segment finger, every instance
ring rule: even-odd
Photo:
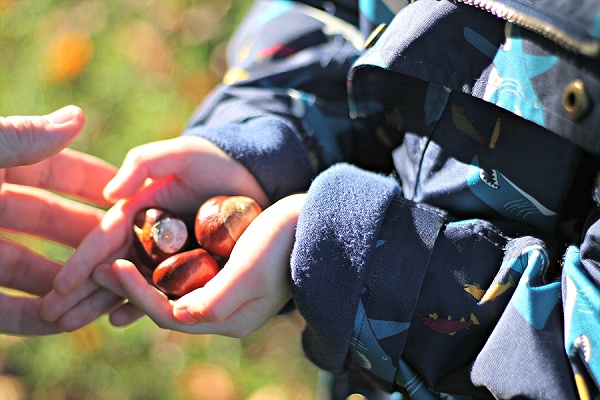
[[[260,297],[264,294],[261,288],[265,285],[255,280],[247,270],[236,266],[227,265],[202,288],[189,293],[174,302],[173,314],[177,321],[186,325],[191,325],[199,323],[216,323],[224,321],[228,318],[242,306]]]
[[[152,194],[137,196],[128,201],[122,200],[108,210],[97,227],[88,234],[57,276],[54,285],[54,290],[62,296],[67,296],[88,278],[96,266],[105,262],[111,262],[118,257],[125,257],[131,246],[133,219],[137,211],[149,206],[155,206]]]
[[[173,306],[174,302],[169,300],[165,295],[146,281],[133,264],[125,260],[117,260],[113,265],[113,270],[119,279],[128,299],[138,308],[133,310],[127,307],[115,310],[111,316],[111,323],[124,325],[145,313],[161,328],[197,334],[220,334],[235,337],[245,336],[262,326],[267,321],[261,320],[257,321],[255,317],[256,313],[254,309],[261,306],[254,302],[249,302],[237,309],[228,320],[216,323],[199,323],[189,326],[179,323],[173,316]]]
[[[5,239],[0,238],[0,260],[2,260],[0,267],[0,286],[15,289],[39,296],[43,296],[51,290],[55,276],[62,266],[58,263],[53,261],[32,252],[24,246]]]
[[[239,281],[233,284],[219,285],[224,289],[212,293],[208,292],[205,287],[192,292],[173,302],[173,315],[176,321],[183,325],[178,330],[199,333],[214,333],[234,337],[244,337],[259,329],[278,313],[291,297],[290,293],[285,293],[267,296],[265,292],[255,288],[251,279],[245,282]]]
[[[204,288],[190,293],[174,303],[174,316],[180,323],[196,328],[198,322],[212,322],[213,327],[218,327],[220,333],[230,336],[244,336],[258,329],[280,310],[291,297],[289,266],[289,259],[294,241],[296,222],[304,201],[304,194],[287,197],[264,210],[248,227],[241,236],[235,246],[228,262],[220,273],[207,283]]]
[[[39,298],[14,297],[3,294],[0,294],[0,331],[4,333],[26,335],[45,335],[57,333],[61,331],[57,324],[45,321],[39,317],[38,311],[40,300]]]
[[[135,265],[126,260],[117,260],[112,265],[113,271],[119,279],[120,283],[130,302],[134,304],[145,313],[159,326],[165,328],[169,328],[174,326],[175,322],[172,315],[172,305],[166,295],[148,283],[138,270]]]
[[[99,285],[105,288],[111,292],[116,294],[123,298],[127,296],[126,295],[121,286],[120,282],[118,278],[114,273],[110,264],[100,264],[93,270],[92,276],[93,280]]]
[[[124,160],[116,175],[107,185],[104,190],[104,196],[108,199],[118,199],[131,196],[141,187],[148,178],[157,179],[164,178],[183,171],[189,165],[190,159],[183,154],[190,149],[179,145],[173,140],[167,140],[149,143],[135,148],[129,151]]]
[[[179,322],[189,325],[199,322],[217,322],[225,320],[242,307],[253,301],[264,298],[265,307],[261,315],[269,315],[276,308],[282,306],[281,301],[287,301],[290,294],[289,279],[289,259],[293,245],[297,216],[303,202],[303,196],[291,196],[264,210],[255,218],[238,240],[227,263],[221,271],[200,290],[192,292],[178,300],[174,306],[174,316]]]
[[[27,186],[37,187],[59,192],[78,199],[106,207],[112,203],[105,200],[102,193],[104,186],[115,176],[116,168],[110,164],[96,157],[70,149],[65,149],[59,153],[36,164],[8,169],[6,173],[5,181],[11,183]]]
[[[65,332],[72,332],[92,322],[99,317],[111,311],[123,303],[123,298],[101,287],[63,315],[57,321],[58,326]]]
[[[113,290],[105,290],[98,282],[88,279],[83,281],[71,292],[67,295],[61,295],[56,290],[52,290],[44,296],[41,302],[40,311],[41,316],[46,320],[51,321],[56,321],[71,310],[76,307],[85,299],[100,288],[104,291],[115,293],[118,298],[124,297],[124,292],[120,289],[120,285],[112,271],[109,264],[102,264],[98,266],[99,272],[105,279],[112,279]],[[113,258],[116,258],[126,253],[122,251],[114,254]],[[106,272],[106,278],[102,272],[108,270],[111,272]],[[64,271],[67,266],[64,266],[59,272]],[[54,279],[53,284],[56,285],[56,279]]]
[[[83,128],[86,119],[81,109],[75,106],[67,106],[46,116],[13,116],[0,119],[0,168],[6,168],[21,165],[30,165],[57,153],[72,142]]]
[[[0,187],[0,228],[20,233],[29,234],[54,241],[72,247],[76,247],[90,230],[100,222],[104,211],[51,193],[40,189],[17,185],[5,184]]]
[[[199,324],[189,327],[181,324],[173,318],[173,302],[169,300],[166,295],[148,283],[138,270],[135,265],[126,260],[117,260],[112,266],[114,272],[118,277],[130,303],[134,304],[137,309],[131,309],[130,306],[120,309],[115,310],[111,316],[111,319],[114,323],[123,325],[145,314],[160,327],[164,329],[169,329],[198,334],[203,334],[227,332],[228,326],[224,328],[218,325],[208,324]]]
[[[119,307],[110,313],[109,318],[110,323],[115,326],[119,327],[123,327],[128,325],[145,316],[146,314],[140,309],[132,303],[128,302]]]
[[[91,280],[86,280],[71,293],[67,296],[61,296],[54,290],[52,290],[43,297],[40,303],[39,313],[42,318],[47,321],[57,321],[62,316],[100,288],[100,286]]]
[[[150,143],[133,149],[126,156],[123,163],[114,179],[107,184],[104,194],[107,199],[115,200],[133,195],[149,178],[155,180],[171,177],[177,178],[178,186],[185,188],[189,191],[202,192],[206,199],[212,195],[221,194],[223,190],[229,191],[233,194],[245,194],[255,197],[259,202],[268,200],[253,176],[239,163],[235,161],[217,146],[205,139],[198,137],[179,137],[174,139]],[[202,182],[201,186],[189,184],[184,176],[195,174],[195,183]],[[246,194],[246,186],[253,188]],[[224,176],[228,177],[225,186],[223,180]]]

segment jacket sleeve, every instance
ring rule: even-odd
[[[399,327],[410,321],[426,269],[412,266],[427,265],[436,239],[442,227],[446,215],[438,210],[408,201],[402,197],[400,187],[394,178],[367,171],[351,165],[340,163],[319,174],[311,186],[297,226],[296,239],[291,259],[294,304],[307,322],[302,344],[308,357],[318,366],[331,372],[338,373],[344,370],[356,321],[357,313],[364,309],[363,298],[370,298],[379,304],[386,304],[385,313],[394,317],[403,316],[409,319],[396,321]],[[365,295],[365,291],[383,281],[395,283]],[[400,329],[393,345],[402,347],[404,334]]]
[[[327,11],[298,2],[282,1],[257,1],[230,41],[228,52],[229,69],[220,85],[203,103],[193,117],[185,134],[202,136],[210,140],[247,167],[255,176],[272,201],[294,192],[305,191],[316,174],[330,165],[347,158],[351,126],[347,103],[346,76],[362,45],[362,38],[347,7]]]
[[[457,220],[440,209],[405,199],[395,178],[367,171],[352,165],[340,163],[321,173],[312,183],[297,225],[296,238],[291,258],[292,292],[296,307],[306,321],[302,345],[309,359],[319,367],[335,374],[356,373],[369,380],[371,387],[391,392],[410,383],[419,382],[418,387],[485,398],[490,394],[471,383],[469,372],[482,349],[501,342],[488,343],[489,333],[497,324],[509,301],[520,306],[526,316],[530,303],[524,288],[494,299],[495,288],[504,282],[512,288],[526,275],[519,287],[524,287],[541,273],[548,257],[534,257],[544,249],[544,242],[532,236],[512,238],[498,230],[501,223],[475,219]],[[539,309],[551,315],[559,300],[554,284],[543,291]],[[472,291],[480,287],[489,288],[490,300]],[[508,317],[502,326],[514,327],[516,319]]]

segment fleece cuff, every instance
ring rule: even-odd
[[[292,291],[296,307],[306,320],[307,326],[303,334],[303,345],[308,358],[321,368],[333,372],[341,371],[347,354],[358,304],[368,267],[386,211],[391,202],[400,192],[399,186],[394,179],[362,170],[346,164],[338,164],[321,173],[312,184],[297,225],[296,240],[291,259],[292,277],[293,284]]]

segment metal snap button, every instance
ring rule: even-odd
[[[348,396],[347,396],[345,400],[368,400],[366,397],[360,394],[358,394],[354,393],[356,394],[352,394]]]
[[[355,393],[347,397],[346,396],[346,400],[367,400],[367,398],[361,394]]]
[[[585,88],[584,84],[579,78],[569,83],[564,89],[562,97],[562,105],[565,112],[568,117],[573,120],[576,120],[582,117],[589,108],[589,98]]]
[[[386,29],[387,28],[387,24],[385,23],[381,23],[383,24],[378,25],[369,35],[365,41],[364,46],[365,50],[370,48],[374,45],[381,36]]]

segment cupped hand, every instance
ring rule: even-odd
[[[146,207],[163,207],[181,215],[194,215],[200,204],[210,197],[219,194],[239,194],[253,197],[264,207],[268,205],[268,199],[254,177],[240,164],[210,142],[200,137],[180,137],[173,139],[146,144],[133,149],[126,156],[117,174],[104,190],[105,197],[111,200],[120,200],[107,213],[98,227],[89,234],[59,273],[54,284],[54,288],[42,302],[41,315],[50,322],[61,319],[61,323],[72,327],[76,327],[64,318],[76,310],[81,301],[95,289],[90,278],[95,267],[105,263],[111,264],[116,258],[126,257],[131,253],[133,220],[136,213]]]
[[[105,206],[110,204],[102,197],[102,189],[115,174],[116,168],[94,157],[75,151],[63,148],[72,142],[81,131],[85,122],[84,114],[78,107],[68,106],[47,116],[17,117],[0,118],[0,166],[5,169],[0,169],[0,230],[42,238],[73,248],[77,247],[89,231],[98,224],[104,214],[103,210],[90,204]],[[0,331],[5,333],[24,334],[50,334],[62,330],[58,325],[43,320],[38,313],[40,298],[51,290],[54,279],[61,267],[59,263],[45,258],[4,237],[0,241],[0,286],[10,290],[2,290],[0,297]],[[64,197],[52,192],[59,192],[71,198]],[[72,198],[84,200],[87,204],[77,201]]]
[[[111,270],[106,266],[94,272],[97,281],[118,292],[138,308],[124,307],[116,310],[110,315],[114,325],[122,325],[137,316],[141,310],[162,328],[197,334],[212,333],[241,338],[259,329],[282,309],[291,298],[290,269],[289,265],[297,221],[305,196],[299,194],[284,198],[266,209],[254,220],[238,240],[228,261],[221,271],[202,288],[196,290],[176,300],[170,300],[161,292],[149,284],[130,261],[118,260],[113,264]]]

